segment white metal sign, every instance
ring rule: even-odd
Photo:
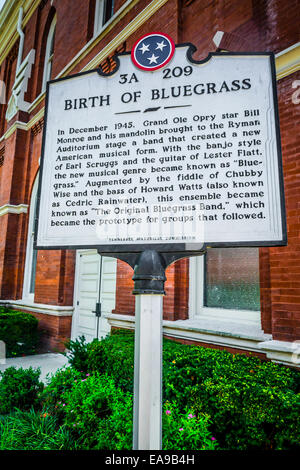
[[[281,245],[286,243],[283,191],[273,55],[268,53],[250,54],[211,54],[205,61],[197,62],[192,59],[193,47],[188,45],[176,46],[173,57],[168,56],[166,65],[153,71],[143,70],[134,63],[129,54],[119,56],[117,69],[107,77],[97,70],[50,82],[48,86],[39,199],[39,210],[36,246],[42,249],[49,248],[102,247],[102,251],[114,249],[139,251],[143,245],[169,245],[171,250],[179,246],[192,250],[206,243],[212,246]],[[141,42],[140,54],[148,54],[147,45]],[[148,60],[155,65],[157,54],[153,53]]]

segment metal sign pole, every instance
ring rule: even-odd
[[[101,314],[101,297],[102,279],[102,271],[103,261],[103,257],[104,256],[100,255],[101,259],[100,260],[100,265],[99,284],[98,297],[98,301],[96,304],[96,310],[94,313],[96,314],[97,320],[97,328],[96,339],[99,339],[99,325]]]
[[[133,293],[136,297],[135,353],[134,386],[133,439],[133,450],[161,450],[162,437],[162,317],[165,274],[166,263],[163,257],[157,252],[153,250],[146,250],[140,255],[135,266],[133,279],[135,283]]]

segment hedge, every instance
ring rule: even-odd
[[[133,428],[133,398],[132,393],[124,392],[110,375],[83,374],[70,367],[64,367],[48,378],[49,382],[42,391],[43,384],[38,382],[40,371],[16,369],[12,367],[6,370],[0,383],[0,401],[3,405],[0,409],[0,450],[132,450]],[[216,439],[211,433],[209,417],[204,415],[194,416],[188,408],[183,413],[172,404],[165,402],[162,422],[163,428],[163,450],[211,450],[219,448]]]
[[[6,344],[6,356],[10,357],[33,354],[36,352],[38,337],[37,326],[38,328],[38,321],[32,314],[8,309],[1,307],[0,310],[0,339]]]
[[[22,368],[8,367],[4,372],[0,372],[0,416],[12,412],[15,408],[19,408],[23,410],[27,410],[38,404],[38,396],[43,388],[43,384],[39,380],[40,374],[40,370],[31,368],[25,369]]]
[[[163,340],[163,401],[173,403],[182,411],[188,407],[198,416],[206,415],[210,417],[212,431],[221,449],[259,450],[284,449],[300,449],[300,371],[254,357],[196,346],[185,345],[169,340]],[[83,338],[69,344],[69,363],[80,371],[111,375],[119,386],[125,391],[133,392],[134,351],[134,335],[119,333],[100,341],[95,340],[87,345]]]

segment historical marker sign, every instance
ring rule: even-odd
[[[156,37],[154,32],[151,39],[144,37],[136,43],[133,53],[118,56],[118,68],[108,76],[96,70],[53,81],[48,84],[47,101],[40,183],[36,246],[41,249],[60,248],[101,247],[102,252],[140,251],[150,246],[157,250],[197,250],[205,243],[211,246],[282,245],[286,243],[283,190],[273,54],[222,53],[209,55],[206,60],[198,62],[192,59],[193,45],[181,45],[174,48],[170,39]]]

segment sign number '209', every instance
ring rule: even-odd
[[[186,66],[182,68],[182,67],[177,66],[173,68],[167,68],[163,70],[163,79],[166,79],[174,77],[175,78],[183,76],[181,75],[187,76],[191,75],[193,72],[193,70],[192,66]],[[128,76],[128,74],[121,74],[120,76],[119,83],[122,84],[130,84],[134,82],[139,82],[135,73],[134,73],[130,75],[132,76]]]

